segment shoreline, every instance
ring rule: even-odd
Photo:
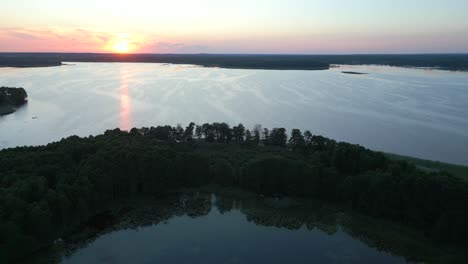
[[[172,62],[168,63],[162,62],[129,62],[121,61],[123,62],[115,61],[75,61],[72,63],[129,63],[156,64],[179,65],[191,65],[204,68],[218,68],[222,69],[243,70],[268,70],[291,71],[319,71],[335,69],[340,68],[344,66],[357,66],[380,67],[386,67],[406,69],[411,69],[427,71],[438,71],[458,73],[468,73],[468,69],[455,70],[441,67],[428,67],[406,66],[397,66],[385,64],[339,64],[331,65],[328,67],[259,67],[241,67],[229,66],[211,65],[207,65],[187,63],[178,63]],[[0,68],[16,68],[20,69],[33,68],[48,68],[66,66],[74,66],[77,64],[72,64],[68,61],[62,63],[59,65],[24,65],[20,66],[12,65],[0,65]],[[347,74],[364,75],[369,73],[353,72],[346,71],[341,73]]]
[[[150,63],[189,64],[205,67],[217,67],[229,69],[258,69],[281,70],[322,70],[332,68],[336,65],[387,66],[394,67],[461,72],[468,72],[468,54],[410,54],[402,55],[376,54],[354,55],[308,55],[264,54],[140,54],[96,53],[0,53],[0,67],[38,67],[61,66],[66,61],[81,62],[107,62]]]
[[[12,107],[8,105],[0,105],[0,117],[3,116],[5,116],[13,113],[17,111]]]

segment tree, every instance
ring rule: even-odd
[[[196,125],[195,133],[196,137],[200,140],[202,137],[202,133],[203,135],[202,130],[202,126],[198,125]]]
[[[268,128],[264,128],[263,131],[262,136],[262,140],[264,145],[269,145],[270,143],[270,132]]]
[[[251,145],[253,140],[252,138],[252,134],[251,134],[250,130],[247,129],[245,132],[245,142],[247,145]]]
[[[261,139],[261,133],[262,129],[261,125],[258,124],[254,126],[253,132],[254,136],[253,137],[253,142],[257,147],[260,143]]]
[[[27,94],[24,88],[16,88],[4,87],[0,87],[0,104],[8,103],[9,104],[17,106],[26,103],[27,95]]]
[[[235,141],[235,142],[239,143],[244,141],[245,130],[245,126],[244,128],[243,124],[239,123],[238,125],[233,127],[232,132],[233,130],[233,137]]]
[[[307,129],[304,133],[304,137],[305,143],[307,146],[310,146],[312,142],[312,137],[313,137],[312,133],[308,130]]]
[[[193,139],[193,135],[195,124],[196,123],[191,122],[186,128],[184,133],[184,137],[186,141],[191,141]]]
[[[287,138],[286,129],[284,128],[273,128],[269,136],[269,141],[271,145],[280,146],[280,147],[284,147],[286,146]]]
[[[289,147],[294,151],[299,149],[300,150],[304,149],[305,145],[305,140],[300,130],[298,129],[293,129],[291,133],[291,136],[289,140]]]
[[[211,129],[213,134],[213,140],[221,143],[225,143],[230,141],[232,137],[232,132],[228,124],[224,122],[222,123],[214,123],[211,125]]]
[[[160,126],[156,127],[150,127],[149,131],[147,132],[149,136],[151,136],[161,140],[174,140],[172,130],[173,132],[173,128],[170,126]]]
[[[212,125],[208,123],[206,123],[202,125],[202,132],[204,135],[206,143],[207,142],[214,142],[215,140],[215,133]]]
[[[179,142],[183,140],[184,138],[184,130],[180,124],[178,124],[176,128],[173,129],[173,136],[175,140]]]

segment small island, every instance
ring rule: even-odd
[[[368,73],[366,73],[351,71],[342,71],[343,74],[347,74],[358,75],[364,75]]]
[[[5,115],[9,114],[14,113],[19,106],[24,105],[27,101],[27,94],[24,88],[2,87],[0,87],[0,115]]]

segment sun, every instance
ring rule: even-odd
[[[119,53],[128,53],[130,49],[129,46],[128,42],[124,40],[119,40],[121,41],[116,42],[112,47],[113,50]]]
[[[104,44],[105,44],[102,49],[106,52],[123,54],[132,53],[138,50],[142,46],[140,45],[146,41],[143,35],[124,33],[120,33],[118,34],[114,34],[110,35],[108,40]]]

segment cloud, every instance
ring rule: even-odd
[[[149,34],[131,34],[123,32],[111,32],[87,28],[40,28],[0,27],[0,52],[113,52],[113,46],[123,41],[127,42],[131,52],[138,53],[296,53],[300,54],[309,53],[386,53],[445,52],[467,52],[468,39],[463,32],[455,32],[431,33],[423,32],[411,34],[399,33],[363,33],[351,32],[338,34],[328,33],[314,33],[294,34],[290,33],[255,35],[233,35],[179,36],[175,35],[157,36]]]
[[[9,35],[16,38],[23,39],[37,39],[37,37],[31,34],[23,32],[17,31],[12,31],[8,32]]]
[[[142,52],[153,53],[203,53],[209,51],[209,47],[208,46],[188,44],[176,42],[169,42],[157,41],[152,43],[147,46],[142,48]]]
[[[109,34],[80,29],[69,30],[51,29],[10,28],[0,28],[0,51],[21,51],[25,52],[29,51],[50,52],[77,52],[81,51],[85,52],[98,51],[104,46],[107,40],[111,37]]]
[[[100,52],[112,52],[114,44],[124,41],[128,42],[132,52],[141,53],[201,53],[210,51],[208,46],[185,43],[180,41],[164,41],[160,39],[156,40],[152,37],[139,34],[117,33],[109,33],[101,31],[81,28],[69,29],[65,29],[57,28],[53,29],[29,28],[0,28],[0,52]]]

